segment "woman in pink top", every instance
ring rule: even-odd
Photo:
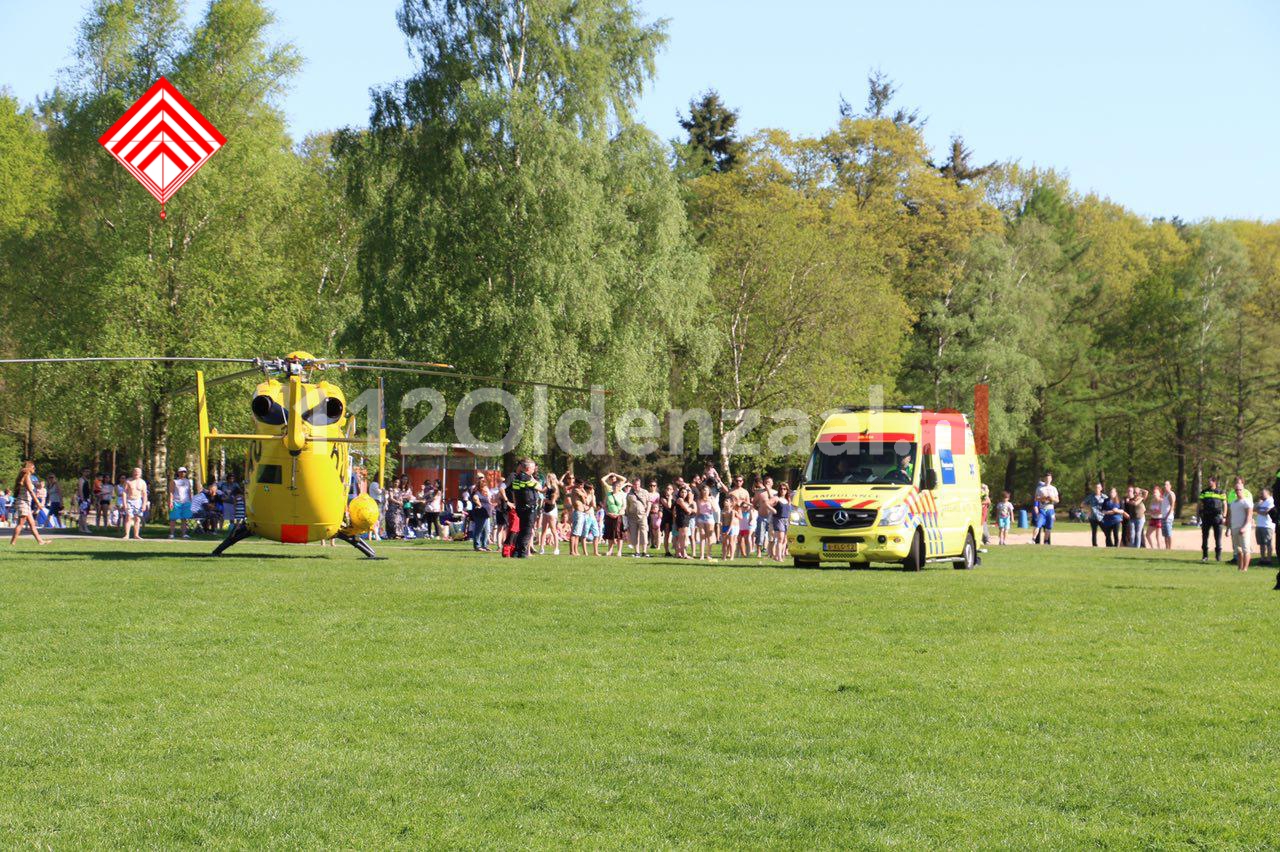
[[[1169,509],[1169,502],[1161,486],[1157,485],[1152,488],[1146,513],[1147,523],[1144,535],[1147,548],[1158,547],[1162,528],[1162,522]]]

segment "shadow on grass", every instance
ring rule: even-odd
[[[168,552],[133,550],[74,550],[55,546],[40,549],[27,548],[20,552],[39,556],[41,560],[55,561],[59,560],[82,559],[113,561],[188,560],[214,563],[238,560],[297,560],[321,558],[327,558],[329,554],[325,553],[295,554],[246,552],[242,554],[229,554],[215,557],[210,553]]]

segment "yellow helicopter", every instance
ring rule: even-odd
[[[377,430],[373,435],[373,415],[369,421],[368,435],[356,437],[354,417],[339,386],[315,375],[327,369],[409,373],[538,386],[587,393],[585,388],[462,373],[445,363],[371,359],[327,359],[299,350],[279,358],[261,359],[140,356],[18,359],[0,359],[0,364],[139,362],[206,362],[251,364],[245,370],[205,381],[203,370],[196,370],[196,385],[176,391],[175,395],[194,393],[197,406],[199,470],[203,482],[209,479],[208,461],[214,441],[249,441],[245,479],[245,522],[236,524],[212,553],[216,556],[250,535],[286,543],[305,543],[339,538],[372,558],[376,553],[361,536],[379,523],[378,504],[364,492],[352,493],[352,445],[362,444],[379,453],[378,482],[383,487],[387,441],[382,378],[378,379],[376,406]],[[209,427],[206,388],[260,374],[265,378],[256,388],[249,405],[255,429],[247,433],[222,433]]]

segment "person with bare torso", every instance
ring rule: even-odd
[[[141,529],[144,515],[149,505],[149,490],[146,482],[142,477],[142,468],[134,468],[132,475],[124,484],[124,504],[121,509],[125,513],[124,538],[129,540],[131,527],[134,532],[133,539],[142,540]]]
[[[757,512],[753,545],[753,549],[758,557],[762,557],[767,552],[771,552],[770,539],[772,531],[773,517],[776,511],[777,494],[773,489],[773,478],[765,476],[761,487],[753,496],[753,505]]]
[[[586,555],[586,543],[589,538],[593,541],[595,549],[598,555],[598,534],[592,535],[595,525],[595,510],[596,504],[594,488],[585,482],[575,483],[568,489],[568,499],[571,511],[572,524],[570,542],[570,556]]]

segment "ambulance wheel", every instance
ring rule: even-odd
[[[977,556],[975,540],[971,529],[967,534],[963,550],[960,557],[954,561],[953,567],[958,570],[968,570],[974,568],[976,564]]]
[[[914,535],[910,551],[903,563],[905,570],[914,572],[921,571],[925,563],[924,541],[921,532],[917,529]]]
[[[793,563],[795,568],[803,568],[810,569],[817,568],[820,563],[816,560],[805,560],[798,557],[793,557]]]

